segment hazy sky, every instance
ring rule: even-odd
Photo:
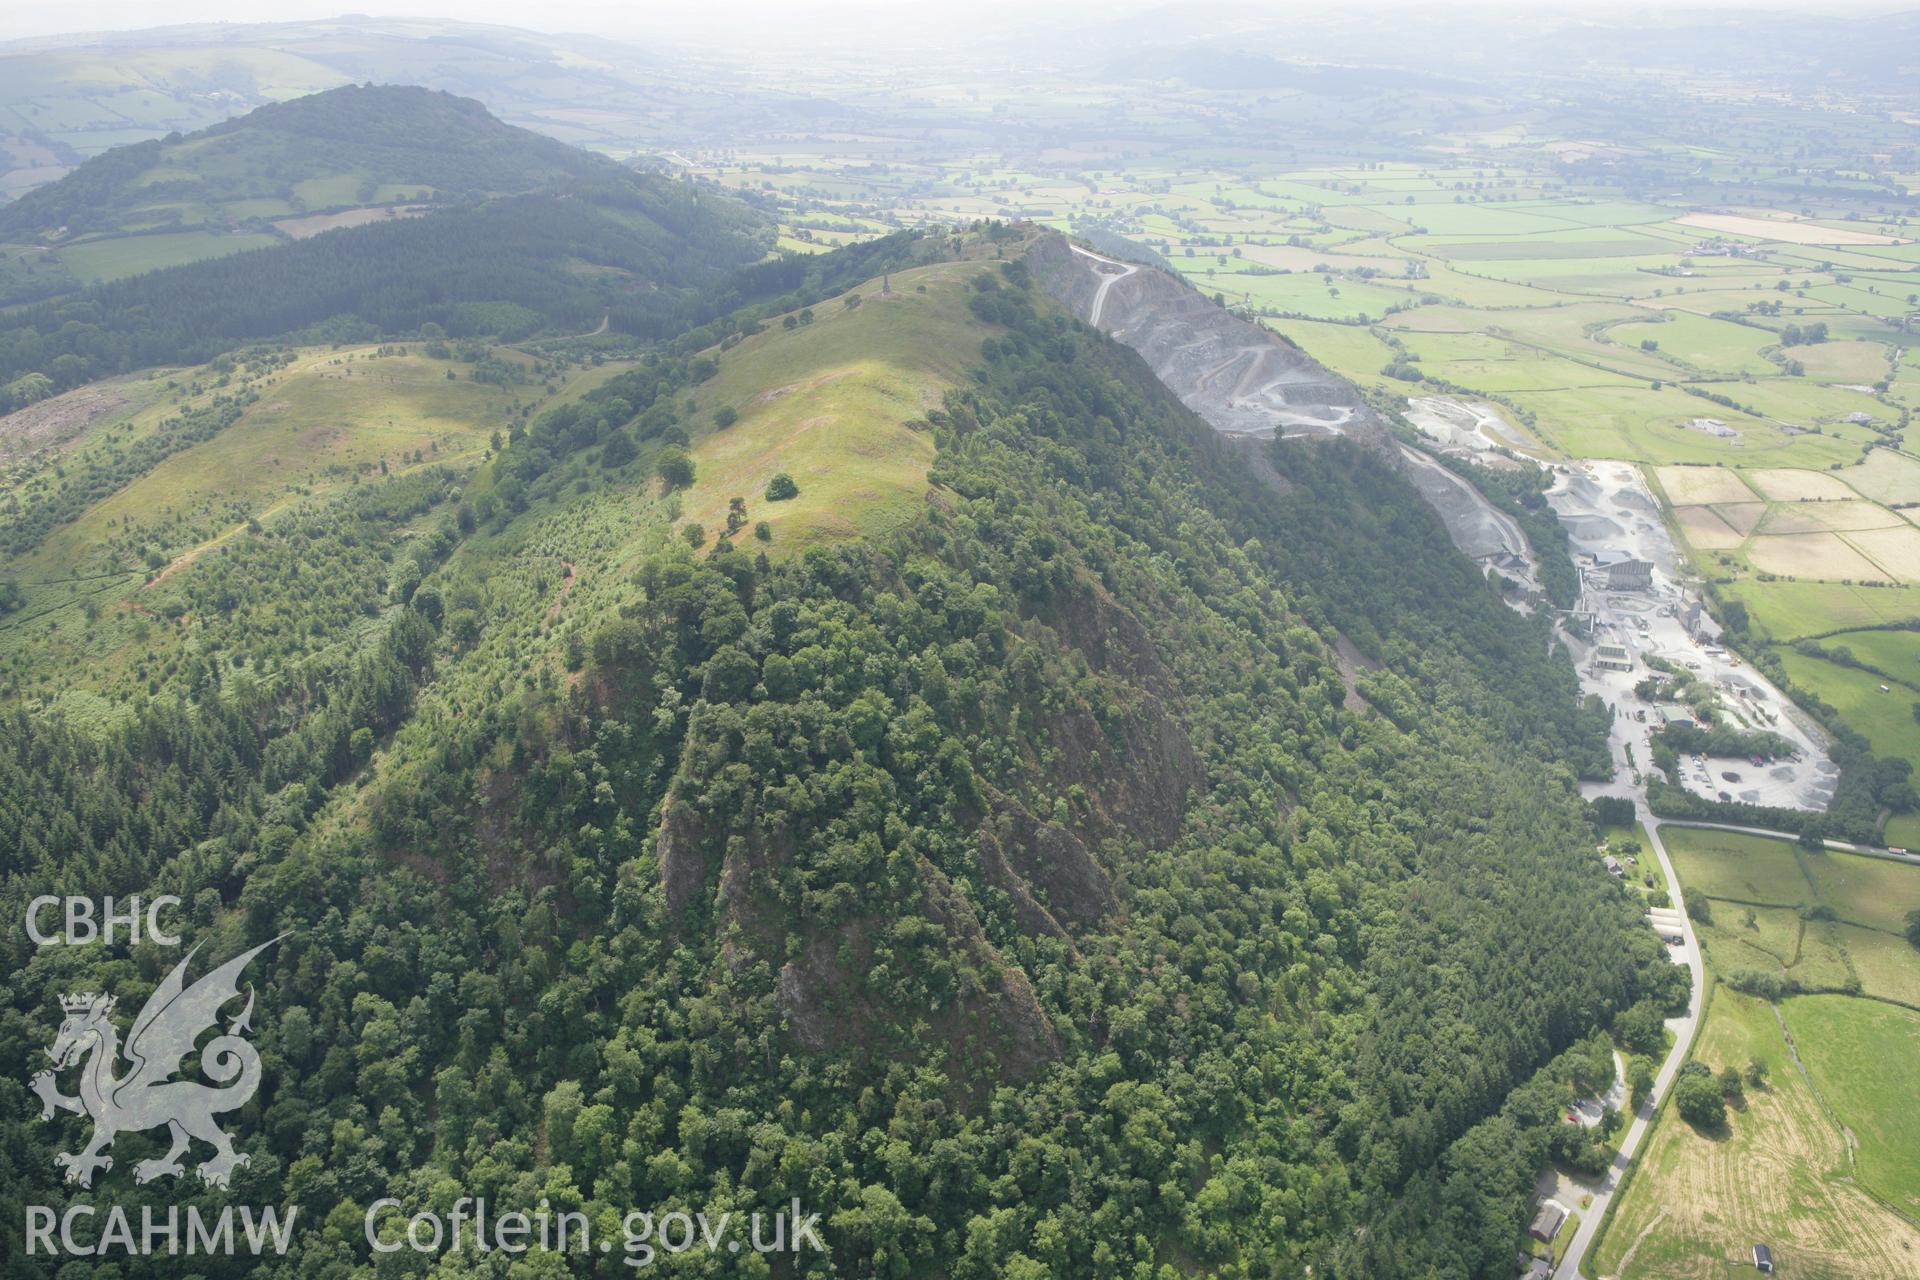
[[[919,5],[907,0],[729,0],[708,4],[652,0],[83,0],[78,4],[48,5],[19,0],[0,0],[0,39],[214,21],[252,23],[337,17],[347,13],[452,19],[524,27],[550,32],[584,32],[620,37],[649,35],[718,38],[802,22],[872,29],[877,24],[908,25],[931,16],[938,21],[966,22],[975,29],[998,18],[1055,12],[1061,17],[1091,17],[1100,13],[1148,8],[1165,0],[971,0],[959,5]]]
[[[1023,26],[1048,20],[1075,21],[1113,14],[1170,6],[1166,0],[966,0],[962,3],[916,3],[912,0],[727,0],[704,4],[656,0],[86,0],[73,4],[40,4],[25,0],[0,0],[0,39],[211,21],[248,23],[336,17],[348,13],[456,19],[524,27],[551,32],[587,32],[617,37],[683,38],[707,41],[746,40],[802,24],[811,36],[836,26],[872,34],[883,29],[962,27],[977,37],[1003,21]],[[1869,11],[1901,7],[1889,0],[1688,0],[1674,8],[1748,8]],[[1645,5],[1636,0],[1509,0],[1503,7],[1603,11],[1626,17]],[[1325,5],[1311,0],[1227,0],[1233,6],[1325,15]],[[1369,8],[1406,7],[1406,0],[1361,0]],[[1450,0],[1429,1],[1417,7],[1428,16]]]

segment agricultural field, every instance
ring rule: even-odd
[[[203,231],[127,236],[77,242],[56,250],[56,256],[79,281],[94,284],[274,244],[278,240],[270,234]]]
[[[1746,1087],[1743,1102],[1730,1110],[1724,1134],[1701,1134],[1669,1108],[1648,1140],[1632,1182],[1620,1198],[1593,1259],[1595,1273],[1623,1280],[1708,1280],[1745,1270],[1752,1242],[1769,1242],[1781,1274],[1825,1280],[1854,1280],[1861,1275],[1920,1278],[1920,1231],[1874,1197],[1883,1165],[1896,1177],[1904,1159],[1884,1143],[1912,1138],[1894,1128],[1857,1127],[1859,1172],[1850,1169],[1847,1140],[1828,1113],[1829,1106],[1852,1128],[1854,1113],[1877,1125],[1902,1092],[1886,1086],[1884,1065],[1861,1076],[1878,1090],[1877,1105],[1825,1094],[1831,1059],[1813,1055],[1800,1026],[1840,1032],[1840,1052],[1853,1053],[1863,1046],[1891,1047],[1898,1031],[1881,1033],[1886,1015],[1907,1012],[1854,997],[1798,997],[1783,1004],[1780,1017],[1769,1003],[1722,986],[1716,990],[1693,1056],[1717,1069],[1761,1061],[1768,1071],[1765,1087]],[[1783,1016],[1807,1062],[1810,1075],[1798,1068],[1781,1024]]]
[[[1920,1210],[1920,1113],[1911,1104],[1911,1072],[1920,1062],[1920,1011],[1839,997],[1803,997],[1785,1002],[1782,1011],[1810,1077],[1842,1123],[1859,1140],[1854,1165],[1860,1184],[1909,1215]]]
[[[1707,902],[1712,920],[1695,922],[1709,962],[1721,977],[1744,970],[1770,974],[1812,990],[1857,988],[1869,995],[1905,1001],[1920,982],[1920,956],[1901,935],[1906,911],[1920,904],[1920,869],[1881,859],[1838,852],[1808,854],[1789,841],[1720,831],[1667,826],[1662,834],[1686,892]],[[1870,955],[1869,964],[1859,964],[1855,951]]]
[[[1841,633],[1827,638],[1823,643],[1826,648],[1844,648],[1863,664],[1896,677],[1920,684],[1920,630],[1864,630]]]
[[[1661,1117],[1595,1254],[1595,1273],[1630,1280],[1720,1276],[1742,1263],[1752,1242],[1769,1242],[1783,1274],[1839,1278],[1868,1274],[1920,1278],[1920,1231],[1890,1207],[1911,1214],[1920,1201],[1920,1140],[1903,1086],[1889,1087],[1890,1075],[1905,1079],[1920,1063],[1920,1006],[1920,991],[1920,955],[1900,933],[1906,912],[1920,897],[1920,870],[1887,860],[1832,852],[1809,855],[1790,841],[1667,825],[1661,832],[1684,888],[1709,904],[1712,923],[1695,922],[1713,976],[1756,969],[1811,986],[1857,984],[1864,995],[1796,995],[1776,1005],[1718,984],[1692,1054],[1711,1068],[1765,1066],[1765,1086],[1747,1085],[1720,1133],[1701,1133],[1670,1108]]]
[[[1920,691],[1887,681],[1872,673],[1805,655],[1791,649],[1776,649],[1791,679],[1838,709],[1843,719],[1873,744],[1876,754],[1890,755],[1909,760],[1920,770],[1920,722],[1916,722],[1911,708],[1920,700]]]

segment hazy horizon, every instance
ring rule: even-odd
[[[624,41],[655,39],[706,45],[756,45],[865,37],[874,46],[942,35],[965,36],[975,43],[1023,30],[1172,10],[1163,0],[1099,3],[1094,0],[987,0],[963,9],[904,10],[883,0],[844,0],[800,6],[768,0],[742,0],[724,7],[639,11],[616,0],[558,0],[535,8],[514,0],[280,0],[265,6],[240,0],[174,0],[159,6],[127,0],[106,0],[86,7],[92,19],[76,24],[72,9],[13,8],[0,14],[0,42],[88,37],[185,25],[212,24],[243,26],[352,18],[461,22],[506,26],[552,34],[588,35]],[[1669,24],[1690,13],[1877,14],[1902,12],[1914,6],[1865,0],[1834,4],[1701,0],[1669,10],[1594,0],[1569,4],[1544,0],[1508,0],[1505,4],[1442,3],[1447,12],[1488,16],[1522,10],[1630,21],[1652,17]],[[1330,16],[1326,9],[1289,0],[1224,0],[1200,8],[1203,17],[1297,17],[1318,25]],[[1434,14],[1434,6],[1408,6],[1400,0],[1363,0],[1338,11],[1341,18],[1356,12]],[[1181,7],[1182,19],[1194,10]]]

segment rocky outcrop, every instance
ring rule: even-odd
[[[1031,903],[1035,899],[1025,891],[1029,885],[1044,899],[1046,916],[1063,933],[1059,922],[1081,928],[1093,926],[1117,908],[1111,881],[1076,834],[1064,826],[1037,818],[1023,807],[1003,799],[1004,808],[981,827],[979,837],[984,856],[998,857],[1003,873],[1018,878],[1016,883]]]
[[[970,1064],[991,1067],[996,1078],[1021,1079],[1060,1054],[1060,1042],[1024,971],[1004,960],[987,939],[971,904],[938,869],[922,859],[918,869],[924,888],[920,909],[946,933],[942,950],[962,966],[985,975],[984,987],[968,991],[943,1008],[926,1011],[927,1026],[954,1054],[986,1054],[991,1061]],[[873,960],[872,938],[884,935],[886,920],[860,917],[807,939],[796,956],[780,965],[777,989],[778,1006],[796,1042],[812,1051],[853,1048],[885,1052],[901,1022],[900,1013],[865,982]]]
[[[665,805],[656,845],[656,855],[661,885],[671,910],[678,912],[687,906],[705,887],[708,876],[708,855],[706,849],[706,826],[697,810],[691,805],[677,802],[670,796]]]

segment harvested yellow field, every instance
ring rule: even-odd
[[[1912,582],[1920,581],[1920,528],[1904,525],[1897,528],[1858,531],[1848,535],[1850,541],[1897,580]]]
[[[1747,473],[1747,478],[1768,498],[1775,501],[1838,500],[1855,498],[1855,492],[1835,476],[1822,472],[1788,468],[1754,470]]]
[[[1834,532],[1777,536],[1763,535],[1754,537],[1748,545],[1748,556],[1755,569],[1786,577],[1834,581],[1847,580],[1881,580],[1886,574],[1876,565]]]
[[[1751,534],[1756,530],[1769,509],[1766,503],[1756,501],[1715,506],[1713,510],[1729,525],[1743,535]]]
[[[1905,243],[1898,238],[1870,232],[1838,229],[1807,222],[1724,214],[1691,213],[1673,220],[1679,224],[1730,234],[1774,240],[1785,243],[1808,245],[1888,245]]]
[[[1920,1230],[1879,1204],[1849,1176],[1847,1144],[1796,1064],[1771,1006],[1722,986],[1716,991],[1695,1055],[1715,1068],[1761,1059],[1769,1068],[1769,1085],[1747,1089],[1743,1106],[1730,1110],[1725,1131],[1702,1135],[1669,1109],[1644,1150],[1642,1166],[1621,1202],[1595,1260],[1597,1272],[1627,1280],[1711,1280],[1747,1271],[1753,1241],[1770,1241],[1783,1274],[1822,1280],[1849,1280],[1866,1275],[1920,1280]]]
[[[1882,503],[1907,502],[1920,502],[1920,461],[1883,449],[1876,449],[1861,463],[1837,473],[1853,488],[1864,496]]]
[[[1874,503],[1863,500],[1843,500],[1830,502],[1804,502],[1773,507],[1764,523],[1764,533],[1780,534],[1881,529],[1900,526],[1903,522],[1898,515]]]
[[[1677,466],[1656,466],[1655,473],[1671,504],[1677,507],[1700,504],[1738,503],[1753,500],[1753,492],[1732,470],[1720,467]]]
[[[1711,508],[1703,506],[1687,506],[1674,509],[1675,518],[1686,541],[1698,550],[1718,550],[1738,547],[1744,540],[1745,535],[1732,527]]]

